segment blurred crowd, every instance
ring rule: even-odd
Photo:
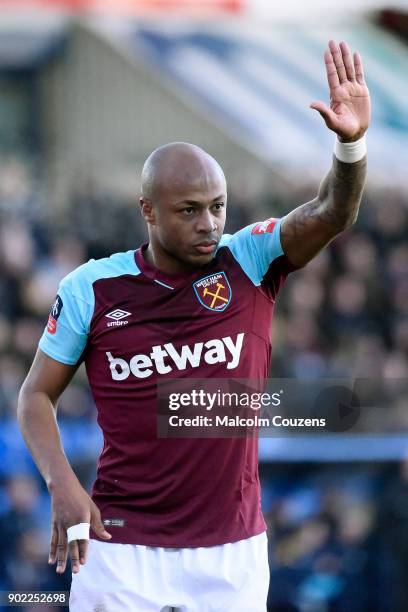
[[[33,160],[14,157],[1,160],[0,171],[0,590],[69,590],[70,570],[61,577],[47,564],[50,517],[49,495],[22,441],[15,419],[18,391],[31,362],[61,278],[84,261],[137,247],[146,238],[136,200],[100,191],[97,186],[82,179],[74,186],[66,210],[56,209],[49,200],[40,171]],[[293,466],[262,465],[263,503],[270,530],[271,589],[268,603],[270,612],[399,612],[408,608],[408,575],[408,460],[399,465],[354,465],[343,468],[304,464]],[[303,270],[291,276],[280,296],[274,320],[272,376],[280,377],[337,377],[408,378],[408,198],[395,189],[372,192],[367,190],[359,219],[353,230],[345,233]],[[95,463],[102,442],[84,373],[81,368],[62,398],[58,414],[65,450],[83,484],[89,488],[94,477]],[[306,189],[295,194],[266,196],[260,204],[269,216],[277,216],[315,195]],[[236,193],[230,202],[228,232],[258,219]],[[408,429],[405,401],[401,403],[397,427],[401,432]]]
[[[268,601],[268,612],[402,612],[408,608],[408,536],[408,460],[404,458],[399,465],[373,465],[350,463],[340,466],[302,464],[290,465],[261,465],[261,478],[263,486],[264,505],[269,531],[271,580]]]
[[[303,270],[290,277],[280,298],[276,324],[279,331],[275,339],[274,354],[274,375],[305,376],[408,378],[408,196],[401,191],[390,189],[365,193],[357,223],[352,229],[342,234]]]

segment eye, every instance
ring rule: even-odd
[[[183,208],[181,212],[186,215],[189,216],[191,216],[193,214],[194,210],[194,208],[190,206],[190,207]]]
[[[225,203],[223,202],[218,202],[214,204],[214,208],[217,212],[222,210],[222,209],[225,205]]]

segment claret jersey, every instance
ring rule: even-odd
[[[151,266],[143,257],[145,247],[85,263],[63,279],[46,328],[39,344],[41,350],[57,361],[73,365],[84,360],[104,439],[92,494],[114,542],[169,547],[213,546],[254,536],[265,530],[260,504],[257,438],[187,439],[158,439],[156,433],[156,384],[159,379],[182,377],[263,379],[268,375],[271,353],[271,324],[275,298],[291,267],[280,244],[280,220],[270,219],[251,225],[232,235],[223,235],[211,264],[195,273],[168,275]]]

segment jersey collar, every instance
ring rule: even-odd
[[[185,284],[208,273],[211,269],[214,260],[204,267],[198,270],[184,273],[165,273],[147,261],[144,256],[144,253],[148,247],[148,243],[143,243],[140,248],[135,251],[135,257],[136,265],[145,276],[160,284],[172,289]]]

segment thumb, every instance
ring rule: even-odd
[[[336,121],[336,114],[327,105],[320,101],[315,101],[310,104],[310,108],[314,109],[322,116],[328,127],[332,128]]]
[[[95,508],[92,508],[91,517],[91,521],[90,525],[94,532],[100,537],[106,539],[111,539],[112,536],[106,531],[102,521],[99,509],[95,505]]]

